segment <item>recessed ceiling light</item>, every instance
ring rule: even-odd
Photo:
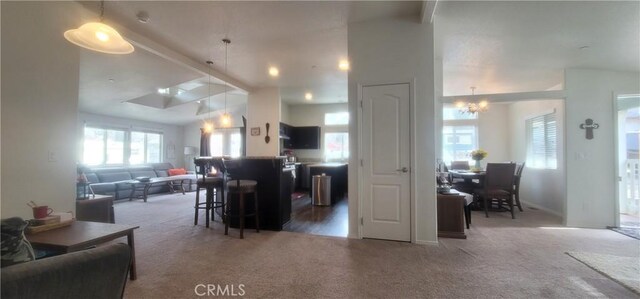
[[[279,72],[278,68],[274,67],[270,67],[268,71],[270,76],[275,77],[279,76]]]
[[[340,59],[338,66],[340,70],[344,71],[348,71],[350,68],[350,64],[348,60],[344,59],[342,59],[341,61]]]
[[[199,103],[197,104],[200,104],[202,102],[199,100],[195,102]]]
[[[312,93],[308,92],[304,94],[306,95],[304,96],[306,100],[312,100],[313,96]]]
[[[169,94],[169,90],[170,92],[169,88],[158,88],[157,91],[159,94]]]
[[[113,79],[108,79],[108,80],[110,83],[114,83],[116,81]]]

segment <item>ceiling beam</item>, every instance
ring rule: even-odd
[[[146,37],[136,33],[124,27],[114,25],[124,38],[130,42],[137,48],[143,49],[160,57],[196,72],[204,76],[210,75],[213,77],[227,83],[230,86],[248,93],[254,88],[238,80],[210,67],[204,62],[198,62],[178,52],[168,48]]]
[[[438,0],[429,0],[427,1],[422,1],[421,12],[420,17],[421,15],[421,23],[432,23],[436,8]]]
[[[116,29],[123,37],[137,48],[143,49],[160,57],[184,67],[200,74],[205,77],[210,73],[212,77],[227,83],[228,85],[247,93],[252,91],[253,87],[237,79],[227,75],[219,71],[208,66],[205,61],[199,62],[185,55],[156,42],[138,33],[118,24],[117,20],[108,24]],[[88,2],[79,2],[86,9],[94,13],[98,13],[96,7]]]
[[[470,102],[484,100],[495,103],[500,102],[525,101],[530,100],[562,99],[566,97],[564,90],[555,90],[551,91],[543,91],[525,92],[513,93],[491,94],[466,95],[456,96],[445,96],[441,97],[441,103],[453,103],[457,101],[461,101]]]

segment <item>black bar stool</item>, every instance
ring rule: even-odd
[[[199,210],[204,209],[206,213],[206,227],[209,228],[209,223],[215,219],[215,209],[220,208],[224,211],[225,206],[224,183],[224,177],[218,177],[208,176],[212,169],[216,169],[216,164],[222,164],[220,159],[218,163],[216,163],[216,159],[208,158],[194,158],[194,164],[196,165],[197,181],[195,208],[194,225],[198,224]],[[202,188],[206,190],[206,198],[204,203],[200,203],[200,189]],[[218,193],[219,190],[221,196],[219,200],[214,200]]]
[[[245,180],[240,178],[241,162],[240,160],[228,161],[223,160],[224,168],[228,181],[226,184],[228,197],[227,204],[224,209],[225,235],[228,235],[229,222],[229,217],[235,217],[239,218],[240,224],[240,238],[243,239],[243,232],[245,225],[245,218],[249,216],[254,216],[255,218],[256,231],[259,232],[259,207],[257,191],[257,181],[253,180]],[[245,213],[245,194],[253,194],[254,202],[254,212],[249,214]],[[238,214],[233,214],[229,213],[230,199],[232,194],[237,194],[238,206]]]

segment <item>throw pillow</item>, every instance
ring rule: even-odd
[[[1,259],[1,267],[9,266],[16,264],[35,260],[35,255],[32,247],[24,235],[24,229],[28,226],[28,222],[18,217],[12,217],[0,221],[0,225],[1,241],[0,245]]]
[[[187,173],[185,169],[183,168],[180,168],[176,169],[168,169],[168,174],[169,176],[184,175]]]

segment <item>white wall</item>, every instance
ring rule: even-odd
[[[280,106],[281,101],[279,88],[275,87],[273,88],[264,88],[253,91],[249,95],[247,105],[247,134],[246,138],[247,150],[247,156],[279,156],[279,126],[281,109]],[[269,143],[265,143],[266,129],[266,123],[270,124],[269,136],[272,138]],[[251,127],[260,127],[260,136],[251,136]]]
[[[32,218],[32,210],[25,204],[31,200],[41,205],[48,205],[56,211],[75,211],[76,155],[76,133],[79,81],[79,48],[66,41],[62,36],[64,31],[77,25],[76,16],[81,7],[75,2],[3,2],[1,4],[2,99],[1,126],[2,152],[1,163],[2,179],[1,194],[2,218],[13,216]]]
[[[169,162],[175,167],[184,167],[183,130],[182,126],[162,124],[158,123],[136,120],[121,118],[85,113],[78,113],[78,161],[82,161],[83,146],[82,142],[83,138],[83,129],[85,125],[106,126],[118,128],[122,128],[128,130],[149,130],[163,133],[163,162]],[[173,153],[171,153],[171,146],[173,149]]]
[[[284,102],[281,102],[280,121],[284,123],[289,123],[290,105]]]
[[[512,160],[510,159],[509,153],[510,145],[508,127],[509,105],[494,103],[489,105],[489,110],[478,114],[478,147],[487,151],[489,155],[482,162],[483,168],[487,163],[492,162],[498,163]]]
[[[290,105],[287,125],[288,124],[294,126],[321,126],[321,141],[320,145],[321,149],[315,150],[295,150],[295,153],[298,158],[304,161],[320,161],[324,159],[324,133],[329,132],[348,132],[348,126],[324,126],[324,117],[326,113],[344,112],[348,112],[348,103],[342,104],[310,104]]]
[[[567,182],[566,223],[569,226],[601,228],[615,224],[615,201],[616,177],[614,168],[615,158],[614,149],[615,135],[613,93],[640,93],[640,73],[620,72],[584,69],[566,69],[565,74],[566,104],[566,150],[567,154],[566,171]],[[578,127],[586,118],[590,118],[600,125],[599,129],[595,130],[594,139],[590,140],[585,139],[585,131]]]
[[[560,216],[564,216],[565,182],[564,139],[565,125],[564,100],[541,100],[539,101],[524,101],[514,103],[508,106],[508,136],[507,140],[510,145],[510,160],[520,163],[526,161],[527,149],[526,120],[536,116],[543,115],[555,111],[557,126],[557,169],[537,169],[528,167],[524,169],[521,181],[520,197],[522,202]]]
[[[412,241],[418,243],[430,243],[437,242],[437,220],[435,182],[436,138],[434,102],[434,73],[433,28],[432,24],[421,24],[414,20],[385,19],[348,24],[348,48],[352,69],[349,74],[349,103],[351,119],[356,120],[358,105],[358,84],[370,84],[412,82],[415,102],[412,113],[415,123],[413,151],[414,155],[412,172],[414,180],[412,193],[415,197],[415,205],[412,210]],[[358,130],[357,121],[352,121],[349,127],[350,141],[349,194],[350,199],[358,198]],[[358,200],[349,200],[349,237],[359,237]]]

